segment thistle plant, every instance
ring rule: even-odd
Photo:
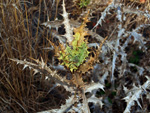
[[[59,60],[62,60],[62,65],[64,65],[68,68],[69,68],[72,73],[74,71],[72,70],[77,70],[80,65],[85,61],[88,56],[89,52],[88,50],[88,46],[87,43],[88,45],[87,39],[86,41],[84,37],[87,35],[88,35],[86,31],[84,31],[84,27],[86,26],[86,22],[88,22],[88,18],[87,20],[88,14],[84,19],[84,21],[80,27],[79,28],[75,28],[74,31],[75,35],[73,35],[74,39],[71,43],[71,45],[66,45],[68,46],[64,49],[66,50],[62,50],[60,51]]]
[[[63,65],[72,72],[72,79],[68,80],[64,77],[59,76],[59,74],[55,71],[51,70],[44,61],[41,57],[41,61],[33,58],[30,58],[36,63],[32,63],[25,60],[24,61],[16,59],[11,59],[11,60],[24,65],[24,70],[27,66],[28,67],[33,70],[34,70],[34,75],[40,72],[42,74],[46,75],[46,79],[50,80],[55,82],[54,86],[61,86],[65,88],[67,92],[68,91],[72,93],[71,97],[67,100],[66,101],[66,105],[62,105],[60,109],[56,109],[50,110],[50,112],[54,112],[54,111],[58,113],[66,112],[66,110],[70,105],[75,103],[76,102],[80,104],[80,99],[83,99],[83,102],[81,106],[82,111],[86,110],[88,111],[85,112],[90,113],[87,100],[85,94],[86,92],[90,92],[96,88],[100,88],[104,90],[104,86],[102,84],[98,83],[91,82],[90,85],[85,85],[87,84],[83,81],[82,74],[83,74],[92,68],[94,63],[94,58],[98,58],[99,50],[101,49],[102,45],[104,42],[101,43],[100,47],[94,57],[90,56],[89,57],[88,44],[87,39],[84,37],[88,35],[88,34],[86,30],[85,31],[86,23],[89,22],[88,17],[89,11],[83,19],[83,23],[78,27],[73,29],[70,24],[69,21],[68,17],[68,13],[66,12],[64,0],[62,5],[63,7],[63,13],[62,15],[64,19],[63,23],[65,27],[66,32],[64,36],[65,36],[67,40],[67,44],[62,43],[61,45],[59,42],[59,46],[56,46],[53,42],[49,41],[52,46],[54,47],[55,51],[55,56],[57,56],[62,65]],[[74,31],[74,36],[73,34]]]
[[[51,93],[51,91],[55,91],[55,88],[59,86],[64,88],[66,92],[69,92],[70,94],[64,103],[57,108],[40,112],[43,113],[53,113],[76,112],[80,113],[101,112],[108,112],[113,113],[113,105],[119,107],[121,112],[128,113],[133,112],[133,108],[135,105],[138,106],[136,111],[137,113],[139,109],[141,113],[147,110],[144,107],[145,103],[141,101],[146,98],[148,100],[150,97],[149,93],[150,87],[150,67],[148,63],[146,63],[150,61],[144,62],[143,66],[140,65],[142,59],[139,59],[139,65],[134,64],[133,62],[129,62],[128,58],[129,54],[127,50],[129,45],[129,47],[136,42],[138,49],[142,51],[146,55],[149,57],[149,53],[147,51],[146,42],[149,42],[140,33],[142,29],[150,26],[150,24],[145,23],[140,25],[136,23],[134,27],[131,32],[130,24],[136,20],[134,20],[135,17],[137,22],[139,15],[142,15],[140,19],[146,22],[150,17],[149,12],[139,9],[138,10],[130,7],[125,7],[122,1],[108,0],[104,2],[112,1],[110,3],[103,7],[100,17],[95,26],[91,29],[86,28],[86,25],[89,20],[90,16],[95,13],[96,10],[99,14],[100,9],[95,8],[92,7],[102,0],[91,0],[92,5],[91,6],[93,12],[89,12],[85,11],[79,19],[83,18],[83,22],[81,23],[77,20],[73,20],[69,19],[69,15],[66,10],[64,0],[63,0],[62,5],[63,12],[62,14],[63,20],[57,20],[45,22],[42,24],[40,24],[50,28],[49,32],[51,32],[54,37],[59,40],[54,41],[47,39],[50,43],[50,45],[51,51],[55,53],[55,55],[53,55],[54,63],[48,62],[50,60],[43,59],[41,56],[41,60],[32,58],[30,59],[34,62],[30,62],[25,60],[19,60],[16,58],[12,57],[9,59],[18,63],[24,65],[23,69],[28,68],[34,71],[33,75],[44,75],[44,81],[48,82],[51,86],[47,94]],[[57,29],[64,24],[65,33],[63,36],[53,33],[51,28],[55,28]],[[106,28],[105,32],[105,38],[99,35],[103,33],[94,32],[98,25],[103,26],[99,28],[102,29]],[[80,0],[80,8],[88,6],[90,0]],[[60,73],[62,68],[60,69],[56,68],[56,65],[62,67],[66,74]],[[111,14],[111,23],[107,26],[105,22],[110,22],[110,20],[107,20]],[[55,59],[57,59],[58,63],[55,63]],[[147,95],[143,98],[142,97],[143,95]],[[130,54],[132,49],[130,47]],[[134,18],[131,18],[132,14]],[[114,96],[112,92],[116,94]],[[88,104],[92,102],[92,105]],[[77,22],[79,24],[74,24]],[[90,39],[88,39],[90,34]],[[132,82],[129,81],[130,78]]]

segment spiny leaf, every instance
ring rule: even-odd
[[[75,35],[74,34],[74,39],[69,46],[67,44],[66,48],[62,47],[60,47],[61,51],[59,52],[59,56],[60,55],[58,59],[63,61],[62,65],[64,65],[68,68],[69,68],[72,73],[75,69],[76,71],[80,65],[85,61],[88,56],[89,52],[88,51],[88,47],[87,42],[84,37],[88,34],[87,33],[84,29],[85,25],[86,27],[86,22],[88,22],[88,18],[87,20],[88,15],[88,13],[84,19],[84,22],[82,24],[79,28],[74,29]]]

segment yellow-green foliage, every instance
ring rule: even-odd
[[[80,0],[79,7],[80,5],[80,9],[81,8],[85,7],[89,4],[90,0]]]
[[[88,48],[87,42],[84,37],[87,35],[88,35],[86,31],[84,30],[84,26],[85,27],[87,22],[89,22],[87,18],[88,18],[89,10],[87,14],[83,20],[84,20],[82,24],[79,28],[75,28],[74,31],[75,35],[73,36],[74,38],[70,45],[67,45],[66,48],[62,46],[60,47],[61,51],[59,53],[59,60],[62,60],[62,65],[64,65],[68,68],[69,68],[71,72],[72,72],[78,69],[79,66],[85,61],[88,56],[89,53]]]
[[[86,58],[87,56],[88,58],[89,51],[88,53],[88,48],[87,43],[84,39],[81,43],[80,40],[81,36],[79,32],[77,32],[76,34],[75,32],[74,39],[72,42],[72,46],[70,47],[71,46],[67,46],[65,50],[63,51],[65,52],[61,51],[60,50],[60,55],[59,59],[63,61],[62,65],[64,65],[69,68],[72,73],[73,70],[77,70],[79,66],[83,63]],[[80,41],[80,45],[79,43]]]

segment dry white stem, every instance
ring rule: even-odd
[[[23,70],[24,69],[28,67],[30,68],[28,69],[32,69],[35,73],[34,74],[38,73],[39,71],[40,74],[44,74],[48,76],[48,79],[52,79],[59,84],[63,86],[68,90],[70,89],[68,88],[67,87],[69,84],[69,82],[64,78],[58,75],[56,71],[52,71],[47,65],[46,62],[45,64],[43,60],[42,57],[40,62],[37,58],[37,60],[35,59],[31,59],[34,60],[36,63],[29,62],[25,60],[24,61],[22,60],[14,59],[10,59],[10,60],[17,62],[17,64],[23,64],[24,66]],[[72,89],[69,90],[73,91],[72,90]]]
[[[94,82],[90,84],[85,87],[85,93],[88,92],[90,92],[95,89],[99,89],[99,88],[103,90],[104,92],[104,85],[103,85],[99,83],[94,83]]]
[[[142,86],[136,87],[133,83],[133,88],[130,90],[128,90],[128,89],[124,87],[125,92],[128,93],[126,97],[124,98],[123,98],[127,103],[126,110],[125,108],[124,113],[130,113],[131,108],[134,104],[135,106],[135,101],[136,101],[138,105],[142,108],[142,105],[141,107],[140,103],[138,99],[142,97],[142,94],[145,94],[142,92],[147,91],[144,89],[147,89],[150,85],[150,78],[147,76],[146,75],[147,80]]]
[[[59,109],[54,109],[40,112],[37,113],[62,113],[67,112],[70,107],[76,102],[76,98],[75,100],[74,95],[72,96],[68,99],[66,100],[66,104],[61,106],[61,108]]]
[[[89,108],[87,99],[85,95],[85,92],[82,93],[83,98],[82,96],[83,100],[83,105],[82,110],[86,113],[91,113]]]
[[[62,3],[63,10],[63,14],[62,15],[64,19],[63,23],[65,27],[66,33],[64,36],[67,38],[67,42],[70,44],[72,42],[73,38],[73,32],[69,22],[68,15],[68,13],[66,11],[64,0],[63,1],[63,5]]]

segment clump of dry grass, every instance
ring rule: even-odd
[[[61,92],[65,92],[65,90],[61,88],[56,89],[54,93],[47,93],[51,87],[51,83],[42,81],[45,77],[37,74],[33,77],[33,73],[30,69],[23,70],[13,62],[12,62],[7,58],[15,58],[22,59],[32,57],[37,58],[41,56],[47,61],[49,61],[52,59],[48,59],[48,53],[43,50],[43,48],[49,46],[49,45],[45,40],[50,37],[49,33],[45,30],[41,30],[40,22],[47,20],[47,13],[51,11],[50,9],[43,8],[45,4],[43,3],[48,2],[50,6],[52,4],[50,0],[44,1],[40,0],[39,3],[35,0],[34,3],[25,1],[17,0],[1,0],[0,3],[0,63],[1,61],[0,70],[0,112],[4,111],[9,112],[34,112],[52,108],[57,108],[59,104],[57,103],[62,103],[66,97],[66,94],[62,95],[61,96]]]

